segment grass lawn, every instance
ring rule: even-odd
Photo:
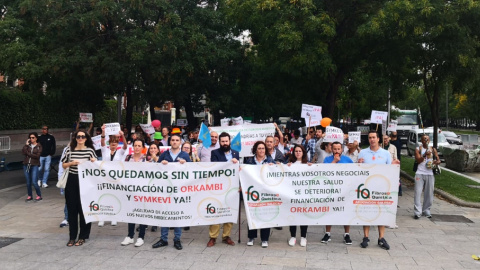
[[[460,176],[445,170],[442,170],[442,174],[435,176],[435,187],[440,189],[468,202],[480,202],[480,189],[467,187],[467,185],[480,185],[480,184],[467,178]],[[401,163],[401,170],[402,170],[411,176],[414,177],[413,167],[414,159],[406,156],[402,156]]]

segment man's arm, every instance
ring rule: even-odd
[[[55,154],[56,150],[56,141],[54,136],[50,136],[52,137],[52,143],[50,155],[53,156]]]

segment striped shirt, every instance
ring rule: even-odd
[[[61,163],[66,163],[75,160],[84,161],[90,161],[91,158],[97,158],[96,154],[94,149],[88,148],[84,150],[73,150],[72,152],[70,148],[68,148],[65,153],[65,155],[62,160]],[[69,167],[69,173],[74,174],[78,174],[78,165],[73,165]]]

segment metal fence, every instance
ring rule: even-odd
[[[6,137],[0,137],[0,151],[9,151],[10,149],[10,137],[8,136],[4,136]]]

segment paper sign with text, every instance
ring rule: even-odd
[[[219,120],[221,121],[221,125],[222,127],[227,126],[229,126],[229,121],[230,123],[231,119],[227,118]]]
[[[143,131],[147,134],[151,134],[155,133],[155,131],[154,127],[150,124],[139,124]]]
[[[118,135],[120,130],[120,124],[118,123],[108,123],[106,124],[105,125],[105,132],[106,136],[113,135]]]
[[[313,120],[321,120],[322,118],[322,107],[320,106],[311,105],[307,104],[302,104],[302,106],[301,117],[307,119],[311,118]],[[307,126],[308,125],[308,121],[306,121]]]
[[[392,122],[389,123],[387,130],[391,132],[396,132],[397,130],[397,123],[396,123],[392,121]]]
[[[238,125],[243,125],[244,122],[242,117],[240,116],[236,118],[233,118],[233,125],[237,126]]]
[[[359,131],[355,131],[357,132],[348,132],[348,142],[350,143],[354,143],[354,141],[357,141],[359,144],[361,141],[361,132]]]
[[[92,113],[79,113],[80,121],[81,122],[89,123],[93,122],[93,117]]]
[[[323,141],[326,142],[334,142],[339,141],[337,142],[343,143],[344,138],[343,135],[344,135],[342,130],[339,128],[334,127],[330,126],[327,126],[326,129],[325,136]]]
[[[370,123],[382,124],[382,120],[387,120],[388,116],[388,112],[380,111],[378,111],[372,110],[371,115]]]

